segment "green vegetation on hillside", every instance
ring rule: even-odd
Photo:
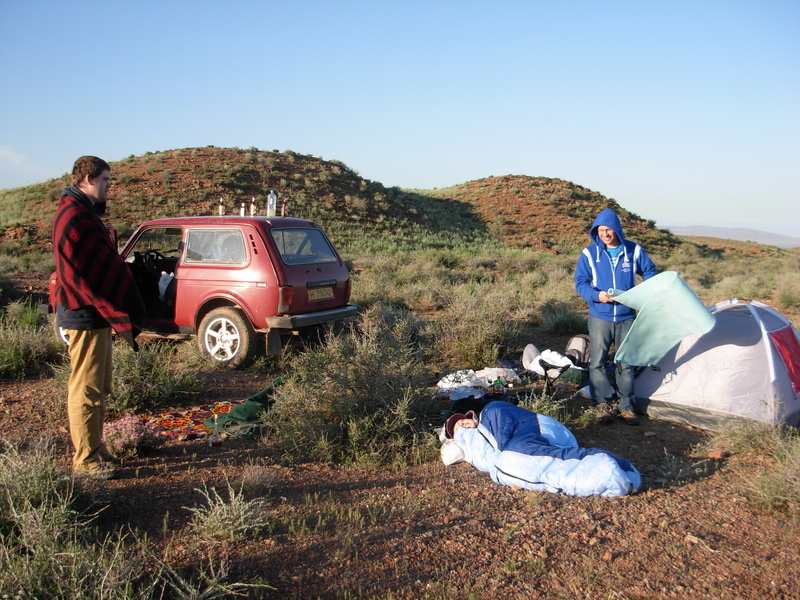
[[[486,179],[443,190],[402,190],[365,179],[342,163],[288,151],[205,147],[156,152],[111,163],[113,183],[109,218],[123,239],[140,223],[151,218],[197,214],[215,214],[222,198],[229,214],[238,213],[241,203],[253,200],[262,208],[271,189],[276,190],[289,215],[316,220],[336,235],[339,246],[356,242],[366,250],[370,244],[385,243],[389,249],[407,249],[421,246],[447,248],[464,243],[499,243],[557,253],[572,253],[585,239],[588,228],[598,210],[610,206],[619,210],[626,226],[655,247],[671,247],[678,243],[674,237],[620,208],[614,200],[571,183],[552,178],[512,176]],[[0,191],[0,248],[9,251],[16,247],[45,247],[49,240],[49,225],[60,190],[69,184],[68,174],[59,178],[21,188]]]

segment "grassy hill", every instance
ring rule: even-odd
[[[144,220],[166,216],[216,213],[221,197],[229,214],[238,212],[240,204],[254,199],[263,208],[270,189],[277,191],[279,203],[286,202],[288,215],[315,219],[334,233],[340,247],[366,234],[391,235],[398,244],[412,247],[422,243],[435,246],[482,240],[496,240],[514,247],[534,249],[556,254],[574,252],[587,243],[587,230],[598,212],[609,206],[618,212],[628,235],[652,249],[667,251],[681,244],[681,240],[598,193],[564,180],[523,176],[488,177],[441,190],[404,190],[367,180],[342,163],[287,151],[206,147],[149,153],[111,163],[113,183],[110,219],[123,238]],[[0,191],[0,249],[7,252],[26,247],[45,247],[49,242],[50,224],[60,190],[69,184],[68,173],[60,178],[20,188]]]

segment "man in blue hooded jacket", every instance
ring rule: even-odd
[[[599,213],[590,229],[590,237],[594,242],[583,250],[579,258],[574,278],[577,292],[587,301],[589,310],[588,325],[590,341],[590,356],[589,369],[590,387],[597,415],[601,422],[611,422],[615,414],[608,402],[615,395],[605,368],[612,343],[616,350],[620,347],[631,326],[636,315],[635,310],[614,301],[613,292],[627,291],[635,286],[637,274],[645,280],[657,274],[656,267],[640,244],[625,239],[619,218],[612,209],[605,209]],[[618,405],[619,415],[627,424],[636,425],[639,421],[634,411],[635,403],[633,393],[634,367],[618,363],[615,378],[619,396]]]

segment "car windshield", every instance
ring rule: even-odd
[[[300,265],[338,262],[338,258],[322,232],[316,229],[305,229],[291,228],[289,229],[271,229],[271,235],[284,263],[288,265]]]

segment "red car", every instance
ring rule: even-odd
[[[322,228],[313,221],[288,217],[203,216],[158,219],[144,223],[133,234],[121,252],[133,272],[147,310],[143,332],[166,337],[196,336],[201,352],[218,361],[235,367],[245,363],[257,353],[265,336],[267,354],[280,354],[283,338],[357,316],[359,306],[350,305],[351,283],[349,271]],[[53,282],[51,277],[51,310]]]

